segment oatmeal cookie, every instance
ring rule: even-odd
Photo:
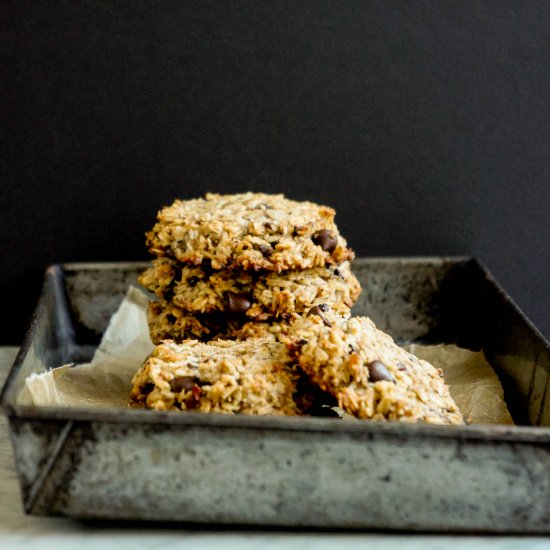
[[[287,332],[292,323],[301,317],[297,315],[288,316],[284,321],[272,318],[264,321],[251,321],[246,316],[221,313],[191,313],[176,307],[171,303],[162,300],[157,302],[153,301],[149,302],[147,314],[150,336],[153,343],[157,344],[166,339],[174,340],[178,342],[188,339],[197,339],[203,341],[209,341],[215,339],[242,339],[264,337],[270,335],[277,337]],[[329,323],[349,317],[350,309],[339,308],[337,313],[325,304],[318,304],[307,312],[317,312]]]
[[[240,413],[255,415],[296,415],[300,412],[293,398],[299,376],[293,367],[285,345],[268,338],[237,342],[222,340],[206,344],[193,340],[179,345],[169,340],[157,346],[133,379],[130,395],[130,406],[161,410],[192,410],[201,412]]]
[[[221,338],[230,339],[241,339],[262,337],[287,330],[287,323],[281,322],[252,322],[242,315],[211,314],[199,314],[186,312],[164,301],[156,302],[150,301],[147,313],[150,337],[153,343],[157,344],[164,340],[174,340],[178,342],[188,339],[197,339],[203,341],[208,341]]]
[[[328,325],[320,318],[314,315],[298,320],[289,330],[287,338],[290,353],[306,374],[324,390],[335,396],[340,407],[350,414],[360,418],[379,420],[396,420],[406,422],[422,422],[438,424],[464,424],[464,418],[451,397],[440,370],[400,348],[389,335],[377,329],[370,319],[363,317],[355,317]]]
[[[208,194],[203,198],[184,201],[178,199],[170,206],[159,211],[157,223],[147,235],[147,244],[151,253],[159,257],[168,257],[189,265],[206,265],[217,270],[223,269],[268,270],[279,272],[285,270],[299,270],[328,265],[337,265],[354,257],[353,253],[339,234],[334,221],[334,209],[310,202],[289,200],[283,196],[249,192],[232,195]]]
[[[335,266],[314,268],[301,271],[290,271],[281,273],[264,271],[256,272],[242,270],[222,271],[206,270],[202,267],[182,266],[173,260],[166,258],[159,258],[152,261],[152,266],[141,275],[139,281],[143,286],[160,298],[170,302],[176,307],[189,312],[205,313],[220,312],[231,314],[243,314],[252,319],[261,321],[271,318],[286,318],[292,314],[301,314],[309,310],[312,306],[322,303],[329,305],[334,311],[346,313],[356,300],[361,290],[359,282],[352,273],[348,262]]]

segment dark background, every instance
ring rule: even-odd
[[[475,255],[486,265],[547,338],[550,334],[550,217],[550,117],[549,100],[550,4],[546,1],[371,1],[143,2],[85,1],[2,2],[0,24],[2,148],[1,153],[0,234],[2,238],[0,276],[2,303],[0,343],[19,343],[38,296],[45,265],[59,261],[147,259],[143,233],[153,225],[157,210],[177,197],[190,198],[209,190],[228,192],[263,190],[334,205],[339,226],[358,255]]]

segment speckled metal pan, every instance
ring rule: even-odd
[[[24,505],[27,513],[89,518],[305,527],[507,533],[550,533],[550,346],[477,261],[467,258],[365,258],[354,261],[354,270],[365,289],[354,311],[371,316],[378,325],[399,340],[454,342],[473,349],[483,348],[504,383],[507,402],[518,426],[481,425],[457,427],[365,422],[345,422],[329,418],[279,418],[172,413],[137,410],[104,410],[20,407],[15,400],[26,376],[50,366],[89,358],[110,316],[144,264],[71,264],[48,267],[42,294],[25,341],[3,389],[1,404],[9,422]]]

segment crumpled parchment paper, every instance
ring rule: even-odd
[[[52,369],[46,372],[29,376],[26,380],[25,386],[18,398],[18,404],[43,407],[54,406],[86,408],[107,407],[126,407],[132,378],[154,347],[149,337],[146,315],[148,297],[137,288],[130,287],[118,310],[113,316],[100,344],[90,363],[73,366],[67,365]],[[514,424],[504,401],[502,387],[496,374],[485,358],[483,352],[476,352],[449,345],[426,346],[414,344],[407,347],[410,352],[442,369],[452,395],[463,414],[469,416],[473,423],[483,423]]]
[[[18,404],[39,406],[92,407],[126,407],[132,378],[154,347],[148,333],[146,313],[148,298],[143,292],[136,288],[130,287],[123,301],[111,319],[103,338],[90,363],[73,366],[67,365],[52,369],[44,373],[34,374],[28,377],[24,388],[18,398]]]

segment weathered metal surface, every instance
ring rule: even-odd
[[[549,392],[550,346],[476,261],[465,258],[424,259],[358,259],[353,266],[365,290],[354,312],[371,316],[379,326],[400,340],[456,342],[472,348],[483,348],[504,382],[508,404],[520,426],[482,426],[448,427],[365,422],[347,422],[322,418],[278,418],[170,413],[130,410],[74,410],[19,407],[14,402],[26,375],[63,362],[89,356],[110,316],[143,264],[60,265],[48,269],[42,298],[24,344],[2,393],[2,406],[9,418],[25,510],[35,514],[61,514],[74,517],[274,525],[440,531],[550,533],[550,401]]]

